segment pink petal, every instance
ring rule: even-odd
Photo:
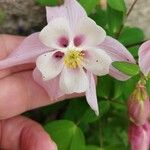
[[[73,28],[77,25],[79,20],[87,16],[86,12],[85,11],[79,3],[75,0],[65,0],[64,5],[63,5],[59,7],[46,7],[47,17],[47,22],[49,22],[53,19],[55,18],[62,17],[67,18],[65,19],[69,20],[70,26]]]
[[[134,150],[149,150],[149,140],[150,142],[149,133],[149,123],[146,123],[146,124],[142,126],[138,126],[134,124],[131,124],[129,128],[129,141],[131,145],[131,149]]]
[[[37,56],[45,52],[51,50],[45,46],[40,42],[39,37],[39,33],[35,33],[31,35],[26,38],[25,39],[18,48],[13,51],[6,59],[0,61],[0,69],[4,69],[14,66],[24,64],[30,63],[34,63]]]
[[[146,123],[149,118],[150,114],[150,102],[148,93],[146,88],[143,84],[139,83],[136,86],[136,88],[130,96],[128,100],[128,114],[131,121],[138,125],[142,125]]]
[[[91,108],[95,111],[96,115],[99,115],[99,111],[97,98],[96,93],[96,86],[93,74],[91,72],[87,72],[87,74],[89,82],[89,86],[87,90],[86,91],[86,97],[87,101]]]
[[[150,40],[142,44],[139,50],[139,65],[141,69],[141,70],[146,77],[149,73],[150,71]]]
[[[135,63],[135,62],[134,58],[126,48],[119,42],[115,39],[114,39],[111,37],[107,36],[104,42],[99,45],[101,49],[105,50],[110,56],[111,57],[113,61],[125,61],[133,63]],[[122,80],[126,80],[130,78],[130,77],[122,73],[113,67],[111,67],[110,70],[110,75],[117,79]]]
[[[59,87],[59,76],[58,76],[55,78],[49,81],[43,81],[42,75],[41,74],[36,67],[35,70],[33,72],[33,77],[36,82],[42,87],[45,89],[49,96],[51,100],[56,100],[65,94],[64,93],[64,92],[61,91]]]

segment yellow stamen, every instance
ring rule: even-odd
[[[66,54],[64,58],[64,64],[68,67],[72,69],[74,69],[78,67],[81,63],[83,60],[83,56],[84,56],[83,52],[75,50],[69,50]]]

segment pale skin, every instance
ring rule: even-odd
[[[34,81],[32,77],[32,71],[34,67],[34,64],[28,64],[26,65],[19,66],[12,68],[8,68],[10,69],[0,71],[0,149],[7,150],[39,150],[43,149],[44,150],[55,150],[55,143],[51,140],[49,136],[43,129],[39,124],[25,117],[18,115],[24,112],[32,109],[50,104],[57,102],[50,99],[45,91],[36,83]],[[8,35],[0,35],[0,59],[4,59],[21,43],[24,37]],[[72,95],[70,96],[65,96],[61,97],[58,101],[71,97],[78,96],[76,95]]]

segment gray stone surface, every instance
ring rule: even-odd
[[[5,19],[1,25],[0,23],[0,33],[10,33],[17,34],[20,29],[28,30],[36,26],[42,26],[46,23],[45,20],[45,12],[44,8],[40,7],[39,6],[35,4],[35,0],[0,0],[0,10],[4,12],[5,14]],[[138,0],[138,1],[129,17],[126,22],[127,25],[133,26],[137,26],[141,28],[145,31],[146,39],[150,39],[150,0]],[[134,0],[125,0],[127,4],[128,7],[132,4]]]
[[[1,23],[0,28],[0,33],[10,33],[17,34],[19,29],[20,31],[21,29],[25,30],[25,31],[30,29],[31,28],[37,26],[41,26],[44,22],[45,24],[45,9],[35,4],[35,0],[0,0],[0,10],[5,14],[4,21]]]
[[[132,12],[128,18],[126,23],[127,25],[139,27],[143,29],[145,33],[146,39],[150,39],[150,0],[138,0],[137,3],[134,8]],[[126,0],[126,2],[128,6],[128,7],[132,4],[134,0]]]

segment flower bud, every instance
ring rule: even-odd
[[[138,125],[142,125],[146,123],[150,114],[150,103],[149,98],[145,85],[139,82],[137,85],[136,89],[134,91],[129,98],[128,103],[128,114],[131,121]]]
[[[143,125],[138,126],[134,124],[135,123],[130,124],[128,132],[129,142],[131,145],[131,150],[149,150],[150,134],[150,124],[147,122]]]

